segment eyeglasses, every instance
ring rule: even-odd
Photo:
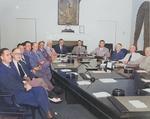
[[[14,53],[14,55],[22,55],[22,53]]]

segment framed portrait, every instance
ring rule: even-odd
[[[79,0],[58,0],[58,25],[79,25]]]

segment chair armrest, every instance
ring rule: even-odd
[[[15,97],[13,93],[9,92],[1,92],[0,95],[0,97],[11,97],[11,99],[13,103],[14,106],[18,108],[26,108],[24,107],[23,107],[18,104],[17,103],[15,99]]]

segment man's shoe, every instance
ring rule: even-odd
[[[62,101],[62,99],[57,96],[53,91],[48,91],[48,96],[50,101],[54,103],[61,103]]]

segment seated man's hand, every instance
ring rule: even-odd
[[[40,63],[41,65],[45,63],[45,61],[41,61]]]
[[[38,67],[34,67],[35,72],[36,71],[41,70],[41,66],[39,65]]]
[[[24,88],[27,90],[25,91],[29,91],[32,87],[27,81],[25,85],[24,86]]]
[[[40,71],[42,68],[42,66],[41,65],[38,66],[39,68]]]
[[[30,77],[25,77],[27,76],[23,77],[26,81],[31,81]]]
[[[33,69],[30,71],[35,74],[37,72]]]
[[[126,61],[124,61],[123,64],[128,64],[128,62]]]

